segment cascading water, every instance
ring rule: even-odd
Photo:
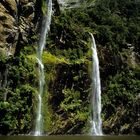
[[[51,20],[52,10],[52,0],[46,0],[47,7],[47,11],[46,15],[44,15],[42,22],[41,32],[38,45],[39,46],[37,50],[37,60],[39,67],[39,87],[38,100],[37,115],[35,127],[35,131],[34,135],[37,136],[42,135],[43,128],[42,107],[42,98],[44,86],[45,81],[44,70],[44,66],[42,62],[42,55],[46,40],[47,35],[50,29]]]
[[[89,7],[95,5],[95,1],[91,1],[79,0],[57,0],[57,1],[59,4],[61,10],[68,9],[79,8],[80,6],[85,7]]]
[[[62,6],[62,9],[65,9],[76,8],[80,6],[80,2],[83,0],[57,0],[61,8]]]
[[[92,80],[93,84],[92,93],[92,117],[91,126],[92,124],[91,130],[91,134],[94,135],[102,135],[102,127],[101,112],[101,87],[100,78],[99,63],[97,52],[96,45],[94,37],[92,33],[90,33],[90,34],[92,38],[92,47],[91,45],[92,53],[93,64],[92,75]]]

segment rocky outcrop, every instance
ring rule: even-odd
[[[15,0],[2,0],[1,2],[7,10],[7,11],[11,16],[15,17],[15,16],[17,13],[17,1]]]
[[[15,53],[18,54],[22,48],[28,44],[29,44],[33,43],[31,41],[32,34],[33,36],[34,28],[35,28],[33,22],[34,17],[35,5],[35,1],[33,0],[21,0],[18,5],[18,28],[19,30],[18,35],[19,33],[18,38],[18,45],[17,45]]]
[[[10,55],[17,54],[21,51],[19,50],[26,45],[29,44],[33,43],[32,39],[30,38],[34,35],[35,29],[35,25],[37,21],[35,22],[33,22],[35,17],[36,17],[36,5],[37,1],[35,0],[2,0],[0,3],[0,49],[3,51],[0,51],[5,53],[8,51]],[[39,14],[39,10],[37,10],[38,12]]]
[[[1,1],[0,4],[0,47],[3,51],[4,53],[8,51],[8,50],[13,53],[14,53],[14,49],[13,48],[15,48],[15,41],[17,40],[18,32],[17,34],[18,28],[16,22],[16,20],[14,16],[12,15],[16,14],[17,11],[16,4],[14,0],[13,1],[11,0],[7,0],[9,1],[4,2],[6,1]],[[11,10],[12,12],[14,14],[11,14]],[[12,52],[10,49],[12,48]]]

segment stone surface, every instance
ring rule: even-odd
[[[14,13],[17,13],[17,5],[15,0],[7,0],[7,2],[6,0],[7,4],[11,9]]]
[[[18,41],[20,42],[20,47],[25,46],[29,41],[29,39],[27,39],[31,34],[32,31],[34,27],[33,23],[35,8],[35,4],[36,0],[2,0],[0,3],[0,47],[4,49],[5,50],[4,53],[7,50],[11,52],[11,54],[14,54],[18,40],[20,39],[22,41]],[[20,35],[21,33],[20,38],[19,37],[19,33]]]
[[[15,28],[13,27],[16,25],[16,21],[15,20],[8,12],[8,11],[5,6],[1,3],[0,4],[0,20],[1,18],[0,23],[0,47],[6,49],[10,46],[11,47],[13,46],[15,38],[16,38],[17,34],[17,28]],[[7,37],[8,39],[11,35],[12,37],[12,39],[8,40],[8,43],[7,41]]]

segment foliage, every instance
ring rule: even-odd
[[[140,70],[140,65],[139,61],[140,55],[140,26],[140,0],[87,0],[87,7],[85,2],[81,7],[60,11],[56,9],[57,14],[52,16],[51,30],[46,39],[46,46],[43,53],[42,59],[44,64],[45,78],[46,80],[43,98],[44,130],[50,134],[80,134],[88,132],[90,111],[91,78],[90,78],[92,58],[91,45],[91,39],[89,32],[93,33],[97,44],[98,54],[100,62],[100,69],[102,88],[102,108],[103,130],[105,134],[139,134],[140,123],[139,120],[139,96],[140,78],[139,74]],[[0,134],[26,134],[30,132],[34,126],[35,114],[37,102],[38,73],[37,69],[38,65],[36,59],[36,47],[38,46],[33,45],[38,36],[33,32],[28,39],[30,44],[18,46],[20,51],[19,56],[9,57],[2,55],[0,57],[0,84],[1,88],[0,91]],[[45,2],[46,1],[42,0],[40,6],[41,4],[42,14],[46,13]],[[18,44],[23,44],[22,41]]]
[[[84,131],[81,129],[77,130],[76,120],[77,116],[80,117],[76,114],[84,114],[81,116],[87,116],[89,113],[90,82],[89,74],[91,61],[90,38],[88,32],[92,32],[94,35],[97,43],[98,51],[100,62],[100,68],[102,84],[102,114],[103,122],[107,122],[107,124],[103,123],[105,133],[123,133],[120,126],[120,131],[114,127],[111,127],[107,132],[107,128],[114,119],[118,120],[116,113],[121,106],[126,106],[126,113],[131,114],[132,107],[131,104],[134,104],[135,101],[139,92],[139,77],[137,74],[139,70],[139,64],[135,61],[138,61],[139,57],[139,44],[138,46],[139,38],[139,15],[138,11],[139,7],[139,2],[137,1],[111,0],[96,0],[95,4],[88,7],[84,6],[74,9],[69,10],[61,11],[60,15],[53,16],[51,27],[51,33],[47,41],[46,49],[53,55],[60,58],[66,58],[71,63],[64,65],[60,65],[56,66],[55,73],[56,76],[53,81],[50,82],[49,92],[51,97],[49,103],[52,107],[52,117],[54,124],[57,124],[57,126],[52,126],[51,134],[75,134],[74,130],[78,133],[82,133]],[[130,56],[134,53],[135,62],[137,67],[131,66],[133,62],[129,63]],[[123,120],[120,125],[124,126],[128,125],[134,127],[133,124],[127,122]],[[80,110],[79,106],[85,104],[86,108],[84,112]],[[85,127],[88,123],[87,118],[82,121],[87,124],[85,126],[83,123],[82,128],[89,130]],[[76,95],[80,93],[80,100]],[[132,46],[134,47],[133,51],[130,51]],[[83,69],[83,66],[89,68],[89,69]],[[88,85],[84,82],[82,81],[88,81]],[[125,59],[126,55],[129,59]],[[83,91],[87,91],[85,95]],[[71,114],[75,114],[73,118]],[[116,128],[118,122],[116,120]],[[79,72],[76,72],[78,68]],[[84,76],[84,74],[89,76]],[[122,107],[122,112],[124,112]],[[85,86],[86,84],[88,88]],[[80,121],[78,124],[80,125]]]
[[[65,63],[65,64],[68,64],[69,63],[68,60],[65,59],[64,57],[57,58],[56,56],[53,55],[51,53],[45,52],[44,52],[42,57],[43,57],[43,63],[47,65],[47,64],[54,64],[55,65],[60,63]],[[46,64],[46,63],[48,63]]]
[[[42,5],[41,9],[43,14],[44,16],[47,11],[46,5],[46,1],[45,0],[41,0],[42,4]]]
[[[1,73],[4,69],[5,70],[7,71],[6,75],[7,75],[3,80],[2,78],[3,82],[5,80],[7,81],[5,85],[3,85],[0,91],[0,112],[1,116],[0,121],[0,133],[3,134],[10,134],[8,135],[14,134],[29,133],[31,130],[33,123],[32,121],[34,116],[33,117],[34,111],[33,113],[34,98],[36,93],[35,82],[36,84],[35,77],[34,68],[32,64],[28,62],[27,58],[23,55],[19,56],[21,57],[16,57],[6,58],[5,56],[5,61],[1,62],[2,65],[7,65],[7,67],[1,69]]]

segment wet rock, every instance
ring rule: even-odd
[[[24,17],[29,17],[34,11],[34,4],[31,2],[23,6],[23,13]]]
[[[1,2],[4,7],[5,7],[7,11],[11,16],[15,17],[15,16],[17,12],[17,4],[15,0],[2,0]]]
[[[12,51],[12,54],[15,54],[15,52],[17,45],[21,47],[25,46],[26,45],[30,42],[31,42],[30,39],[34,31],[33,32],[34,26],[33,21],[35,13],[35,8],[36,0],[1,0],[0,3],[0,47],[5,49],[6,50],[10,47]],[[20,33],[20,38],[19,36]]]
[[[30,1],[28,0],[20,0],[20,3],[23,4],[23,5],[28,3]]]
[[[13,11],[15,10],[16,13],[16,7],[14,6],[16,6],[14,2],[12,4],[12,1],[8,1],[10,0],[6,1],[6,5],[5,5],[4,1],[0,3],[0,46],[1,48],[6,47],[6,48],[10,45],[12,48],[14,45],[13,41],[15,40],[18,33],[17,32],[17,28],[13,28],[16,26],[16,22],[15,18],[11,15],[12,14],[8,12]],[[11,39],[9,39],[12,34],[13,38]],[[9,10],[10,8],[10,11]]]

